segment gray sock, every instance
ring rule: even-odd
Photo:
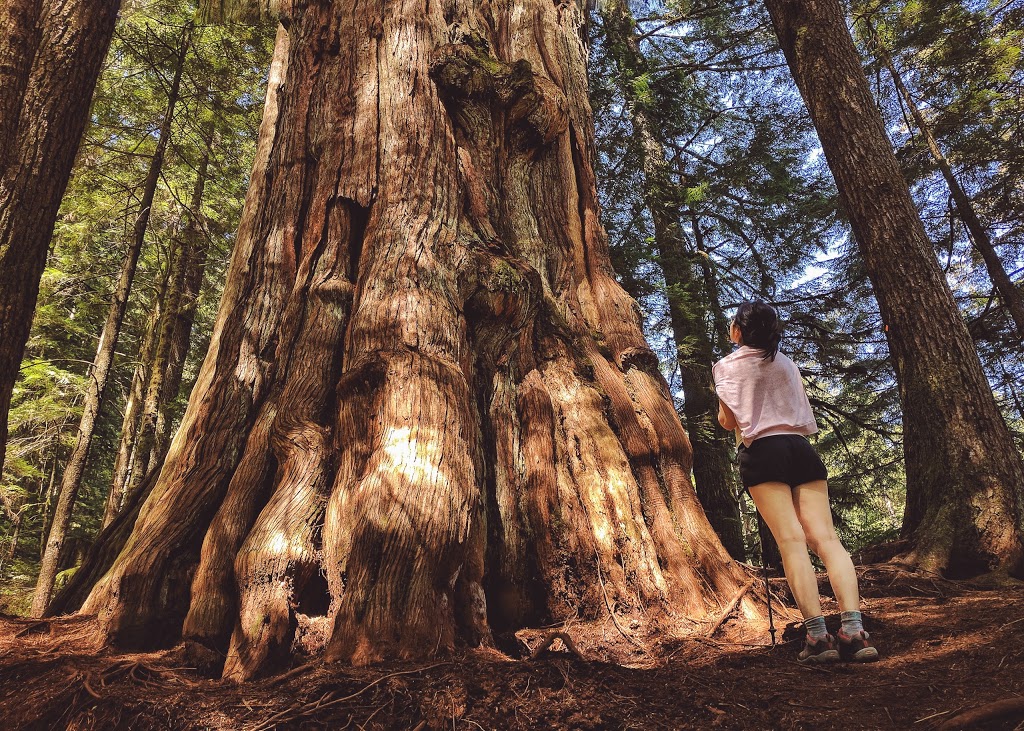
[[[842,622],[841,631],[845,637],[854,637],[864,630],[861,611],[846,611],[841,613],[841,620]]]
[[[828,635],[824,617],[820,615],[816,617],[805,619],[803,623],[807,634],[808,639],[815,641],[823,639]]]

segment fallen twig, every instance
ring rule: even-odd
[[[318,659],[317,661],[306,663],[296,667],[271,680],[270,685],[278,685],[311,669],[316,666],[322,664]]]
[[[714,622],[702,635],[707,638],[712,637],[732,613],[742,598],[750,589],[755,582],[752,578],[734,595],[723,611]]]

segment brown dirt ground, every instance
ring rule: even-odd
[[[880,565],[861,570],[866,620],[883,656],[874,664],[807,667],[795,663],[800,631],[791,623],[784,640],[771,649],[764,621],[732,618],[717,630],[713,640],[651,634],[638,640],[643,650],[626,640],[610,620],[565,625],[582,657],[574,657],[559,641],[540,658],[516,660],[494,649],[478,649],[438,661],[352,668],[314,663],[289,674],[241,685],[205,678],[184,665],[182,649],[135,655],[110,654],[91,648],[93,619],[75,616],[45,623],[0,616],[0,728],[5,729],[354,729],[705,729],[937,729],[967,711],[1001,701],[1008,710],[999,718],[962,728],[1024,730],[1024,587],[985,589],[977,585],[933,580]],[[535,648],[550,629],[519,632],[519,638]],[[638,633],[644,624],[617,617],[623,632]],[[835,602],[824,598],[831,630],[838,624]]]

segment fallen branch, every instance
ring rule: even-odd
[[[292,678],[302,674],[321,664],[319,660],[310,662],[298,666],[273,679],[270,683],[270,685],[278,685]]]
[[[712,637],[732,613],[742,598],[750,589],[754,583],[753,579],[745,584],[733,597],[719,616],[711,626],[702,635],[707,638]]]
[[[945,721],[938,727],[939,731],[952,731],[956,729],[964,729],[980,723],[1003,718],[1017,714],[1024,714],[1024,698],[1009,698],[974,708],[959,714]]]

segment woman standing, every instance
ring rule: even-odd
[[[807,634],[799,659],[802,663],[819,663],[845,659],[863,662],[878,659],[878,653],[863,628],[857,578],[851,558],[836,535],[829,506],[826,468],[805,436],[818,431],[798,368],[788,357],[777,351],[783,333],[775,309],[763,302],[744,302],[739,306],[730,330],[731,340],[741,347],[714,365],[713,372],[720,403],[719,420],[723,427],[737,432],[741,481],[780,547],[786,578],[802,615]],[[824,563],[843,618],[837,639],[827,632],[821,609],[816,578],[808,552],[808,546]]]

